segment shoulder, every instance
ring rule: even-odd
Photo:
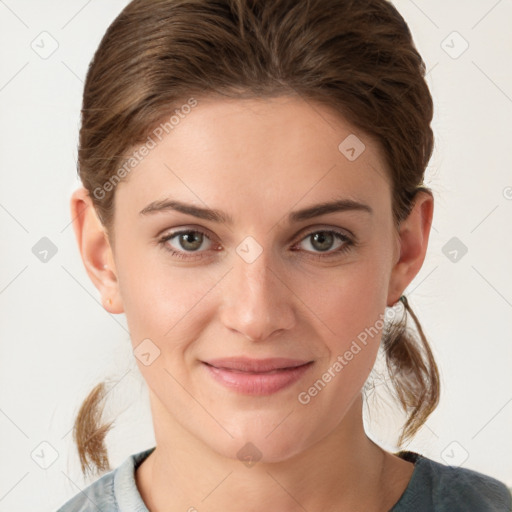
[[[57,512],[96,512],[99,510],[108,510],[113,512],[118,510],[115,500],[114,489],[114,475],[117,469],[107,473],[65,503]]]
[[[408,486],[402,497],[392,511],[397,512],[404,510],[447,512],[467,511],[478,512],[512,512],[512,496],[510,491],[504,483],[494,478],[473,470],[465,468],[445,465],[413,452],[401,452],[401,457],[415,463],[415,468]]]
[[[146,512],[147,510],[138,491],[135,480],[135,470],[156,447],[131,455],[117,468],[110,471],[81,491],[64,504],[57,512],[96,512],[100,511],[117,512],[128,510],[136,510],[142,512]]]

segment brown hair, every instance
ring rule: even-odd
[[[79,175],[108,234],[112,235],[115,185],[127,174],[125,164],[130,150],[145,142],[157,125],[195,98],[218,95],[234,98],[267,98],[283,95],[298,95],[307,101],[323,103],[380,145],[391,180],[393,219],[397,227],[412,209],[418,191],[432,193],[423,183],[424,173],[433,151],[434,138],[430,125],[433,115],[433,103],[425,78],[425,65],[415,46],[407,24],[388,0],[197,0],[133,0],[107,29],[89,67],[84,90],[78,161]],[[422,329],[410,306],[404,305],[415,322],[419,336],[405,329],[406,314],[383,339],[388,369],[399,403],[408,415],[399,443],[415,434],[438,404],[440,387],[438,369]],[[104,439],[106,432],[98,415],[104,394],[100,383],[82,405],[75,424],[75,438],[83,468],[107,469],[108,463]]]

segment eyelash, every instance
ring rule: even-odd
[[[356,242],[343,233],[332,229],[320,229],[309,232],[297,242],[297,244],[318,233],[325,233],[332,234],[344,243],[338,248],[329,252],[321,253],[311,253],[306,251],[307,255],[306,257],[314,259],[324,259],[334,257],[347,252],[353,247],[356,246]],[[190,252],[191,256],[188,256],[186,251],[177,251],[169,247],[167,243],[170,240],[182,234],[195,233],[199,233],[208,238],[210,238],[207,233],[199,229],[188,229],[177,231],[166,235],[159,239],[159,244],[174,257],[184,260],[195,260],[202,259],[203,255],[198,257],[196,255],[202,252]]]

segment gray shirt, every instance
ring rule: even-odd
[[[415,464],[410,482],[398,501],[389,512],[512,512],[512,494],[505,484],[491,477],[475,471],[464,468],[444,465],[414,452],[402,451],[396,455]],[[135,482],[135,470],[155,448],[154,447],[128,457],[119,467],[105,474],[62,506],[57,512],[149,512],[142,499]]]

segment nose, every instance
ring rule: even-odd
[[[221,319],[224,325],[230,330],[241,334],[252,341],[262,341],[277,333],[291,329],[295,324],[296,320],[294,304],[294,295],[288,284],[284,273],[277,270],[277,266],[272,264],[266,254],[266,250],[255,261],[248,263],[235,254],[234,261],[234,267],[229,274],[223,293],[223,301],[221,311]]]

